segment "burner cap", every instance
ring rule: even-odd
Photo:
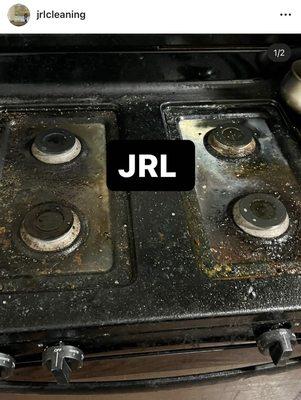
[[[35,138],[32,147],[32,154],[39,160],[45,163],[52,164],[59,164],[71,161],[76,157],[77,157],[81,150],[81,143],[75,135],[68,131],[64,129],[52,129],[39,133]]]
[[[282,202],[272,195],[259,193],[255,193],[246,196],[236,202],[233,209],[233,215],[235,223],[244,231],[253,236],[263,238],[275,238],[285,233],[289,226],[289,218],[285,207]]]
[[[209,132],[208,141],[209,145],[217,152],[221,155],[234,158],[246,156],[250,154],[254,151],[256,147],[256,143],[253,136],[252,130],[244,126],[231,126],[229,125],[215,128]]]
[[[27,213],[22,223],[20,233],[23,240],[28,246],[35,250],[42,251],[58,251],[70,246],[80,233],[80,222],[78,216],[71,210],[65,206],[55,203],[44,203],[35,207]]]

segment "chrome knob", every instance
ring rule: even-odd
[[[15,361],[13,357],[9,355],[4,353],[0,353],[0,369],[1,377],[2,379],[6,379],[11,376],[15,368]]]
[[[47,367],[51,372],[55,378],[58,384],[68,384],[70,379],[71,372],[76,370],[82,368],[83,364],[84,355],[82,351],[77,347],[60,343],[59,345],[50,347],[45,349],[43,354],[42,361],[43,365]]]
[[[279,328],[281,329],[276,329],[265,332],[259,336],[257,340],[257,344],[259,351],[263,354],[267,354],[269,353],[275,365],[280,366],[284,366],[291,355],[293,351],[293,347],[296,342],[296,337],[294,333],[289,329]]]

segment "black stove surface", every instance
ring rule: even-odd
[[[203,183],[201,175],[193,193],[165,192],[133,192],[127,195],[110,193],[106,217],[110,220],[111,237],[112,264],[107,271],[100,269],[106,259],[95,255],[96,264],[92,267],[84,253],[88,243],[63,257],[63,262],[58,265],[54,260],[46,260],[42,267],[36,257],[19,242],[1,252],[2,275],[0,301],[1,342],[3,348],[16,354],[30,352],[35,346],[67,339],[68,343],[80,343],[84,350],[100,346],[126,346],[149,341],[181,341],[186,333],[196,329],[199,337],[234,335],[252,336],[254,325],[274,321],[286,321],[297,326],[300,316],[300,237],[299,224],[294,222],[300,210],[300,156],[298,140],[299,120],[285,111],[279,97],[279,79],[276,73],[272,79],[264,79],[265,69],[254,68],[254,60],[260,60],[264,55],[261,49],[245,57],[234,53],[221,57],[214,54],[176,55],[115,55],[116,60],[122,60],[110,80],[92,67],[92,74],[84,75],[82,67],[72,69],[70,84],[60,76],[62,57],[80,65],[81,56],[84,63],[95,58],[95,65],[105,65],[110,55],[47,55],[51,73],[44,69],[34,78],[32,74],[42,56],[12,55],[1,57],[0,61],[4,74],[0,84],[3,134],[8,140],[2,151],[5,160],[3,170],[1,196],[6,197],[1,208],[14,210],[12,221],[3,221],[1,225],[10,224],[12,233],[17,235],[19,223],[30,207],[45,201],[60,201],[71,206],[96,226],[93,216],[98,204],[95,198],[96,169],[78,166],[64,172],[63,181],[56,167],[41,166],[32,156],[25,145],[40,132],[42,118],[44,128],[58,127],[72,131],[77,123],[89,124],[88,117],[106,127],[105,140],[115,137],[126,139],[156,139],[190,137],[195,131],[178,129],[178,121],[201,121],[204,115],[211,119],[210,128],[217,127],[212,121],[217,110],[226,119],[233,119],[257,125],[259,148],[252,160],[226,163],[228,173],[237,183],[238,191],[222,198],[225,203],[256,188],[260,193],[267,190],[261,186],[266,181],[269,193],[276,192],[286,206],[293,222],[287,238],[295,249],[291,254],[276,238],[263,246],[259,239],[245,240],[243,234],[234,225],[228,226],[233,236],[221,238],[215,234],[221,214],[214,219],[210,213],[221,205],[212,203],[210,208],[203,206],[213,198],[201,199],[201,187],[208,184],[212,170],[215,175],[225,160],[218,160],[215,170],[207,169],[208,183]],[[86,199],[78,199],[74,192],[88,179]],[[125,73],[137,60],[141,60],[141,75]],[[227,62],[198,78],[203,60],[206,72],[209,65]],[[25,65],[23,72],[14,79],[10,71],[16,63]],[[169,70],[160,64],[163,57],[178,66]],[[256,164],[265,161],[260,181],[256,173]],[[217,254],[208,248],[217,248],[222,239],[226,250]],[[267,147],[260,157],[259,153],[267,141],[272,143],[273,155]],[[234,177],[241,169],[241,163],[249,169],[240,177]],[[203,227],[207,236],[206,249],[202,249]],[[235,252],[237,246],[246,246],[246,253]],[[7,183],[17,176],[19,186]],[[270,179],[275,171],[279,179]],[[188,69],[187,57],[193,61]],[[202,217],[211,222],[203,225]],[[124,280],[119,284],[120,270]],[[90,244],[96,250],[100,244]],[[51,186],[46,178],[51,175]],[[74,129],[77,135],[84,131]],[[284,192],[283,183],[289,184]],[[149,76],[149,69],[156,70]],[[66,192],[66,180],[70,183]],[[233,67],[239,65],[240,72]]]

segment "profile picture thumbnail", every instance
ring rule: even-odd
[[[10,8],[8,12],[8,18],[11,23],[16,26],[22,26],[26,24],[29,20],[30,16],[30,12],[28,8],[25,6],[21,4],[16,4],[11,7]]]

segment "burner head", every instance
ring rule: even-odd
[[[223,126],[215,128],[209,132],[208,139],[208,143],[215,151],[223,156],[235,158],[243,157],[248,155],[254,152],[256,147],[256,143],[253,135],[252,130],[244,126]]]
[[[52,164],[59,164],[69,162],[79,155],[81,148],[81,144],[79,140],[75,135],[68,131],[64,129],[52,129],[39,133],[35,138],[32,147],[32,153],[34,157],[41,161],[45,163]]]
[[[21,225],[20,233],[23,240],[28,246],[34,250],[41,251],[56,251],[61,250],[71,245],[79,235],[80,231],[80,221],[77,215],[67,207],[56,203],[45,203],[34,207],[25,216]]]
[[[235,223],[245,232],[253,236],[263,238],[273,238],[281,236],[282,234],[286,232],[289,226],[289,218],[285,207],[282,202],[272,195],[259,193],[256,193],[245,196],[236,202],[233,209],[233,215]]]

